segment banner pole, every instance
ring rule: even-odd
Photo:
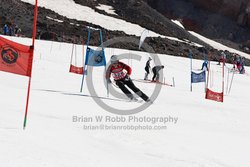
[[[205,72],[205,76],[204,89],[204,90],[206,94],[206,70]]]
[[[72,51],[71,56],[70,65],[72,65],[73,59],[74,46],[74,42],[72,46]]]
[[[37,27],[37,23],[38,7],[38,0],[35,1],[34,14],[33,30],[32,41],[32,48],[31,52],[32,50],[31,56],[29,61],[31,70],[30,71],[30,75],[28,85],[27,97],[26,102],[26,106],[24,119],[23,128],[24,129],[26,128],[28,112],[29,102],[30,92],[31,84],[32,72],[32,68],[34,53],[34,49],[36,34],[37,29],[36,25]]]
[[[74,37],[75,45],[75,66],[77,66],[77,42],[76,37]]]
[[[84,70],[84,37],[82,35],[82,59],[83,65],[82,63],[83,69],[83,75],[85,71]]]
[[[86,51],[86,54],[85,62],[82,63],[84,63],[83,66],[83,73],[81,85],[80,92],[82,93],[84,81],[85,76],[84,75],[87,75],[86,66],[88,62],[87,63],[88,59],[88,55],[87,54],[90,52]],[[88,35],[87,42],[87,46],[86,46],[88,50],[89,43],[90,41],[90,37],[91,33],[89,27],[88,29]],[[83,59],[84,61],[84,58]],[[86,71],[86,74],[85,73]]]
[[[209,51],[208,56],[208,64],[209,62],[208,69],[207,79],[206,83],[207,81],[206,85],[205,98],[207,98],[207,94],[209,81],[209,77],[211,68],[211,54]]]
[[[223,69],[222,74],[222,97],[223,95],[222,99],[222,103],[224,100],[224,75],[225,65],[225,61],[227,60],[223,59],[223,66],[222,71]]]
[[[228,94],[228,90],[229,80],[229,74],[230,72],[228,68],[227,80],[226,87],[226,94]]]
[[[190,90],[192,93],[192,55],[191,51],[189,52],[190,56],[190,72],[191,76],[190,85]]]
[[[230,85],[228,92],[228,94],[230,94],[233,80],[235,72],[234,70],[233,72],[231,80]]]
[[[105,58],[105,54],[104,55],[103,36],[102,36],[102,32],[100,28],[99,33],[100,33],[100,42],[101,42],[102,52],[101,52],[103,55],[104,58]],[[108,81],[106,80],[106,86],[107,86],[107,97],[109,97],[109,85],[108,85]],[[105,69],[104,70],[105,70],[105,74],[106,74],[107,68],[105,64]],[[106,64],[106,63],[105,63]],[[105,77],[105,76],[104,76]]]

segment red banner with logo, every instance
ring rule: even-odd
[[[77,67],[71,64],[70,67],[70,68],[69,72],[79,74],[83,74],[83,67]]]
[[[26,76],[32,77],[31,76],[32,61],[33,49],[29,46],[23,45],[9,40],[0,36],[0,71],[3,71]]]
[[[219,102],[223,102],[223,92],[221,93],[219,93],[209,90],[207,87],[206,92],[206,97],[204,98],[211,100],[213,100]]]

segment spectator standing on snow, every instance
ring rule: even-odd
[[[237,62],[237,59],[238,55],[234,53],[233,56],[233,70],[235,70]]]
[[[6,23],[3,28],[4,35],[9,35],[9,28]]]
[[[239,69],[240,74],[244,74],[245,72],[244,66],[245,64],[245,57],[241,57]]]
[[[21,30],[18,26],[17,24],[14,29],[14,32],[15,36],[20,37],[21,35]]]
[[[9,27],[9,34],[7,35],[12,36],[13,34],[13,29],[11,25]]]
[[[204,62],[203,62],[201,70],[207,70],[208,72],[208,60],[204,60]]]
[[[159,80],[160,76],[159,71],[165,67],[162,65],[160,66],[154,66],[152,70],[153,74],[152,82],[159,82]]]
[[[148,76],[150,72],[151,68],[150,63],[150,61],[153,59],[149,57],[148,62],[147,60],[146,64],[145,68],[144,68],[146,72],[145,75],[144,80],[148,80]]]
[[[219,66],[221,62],[224,63],[226,62],[226,55],[223,51],[220,53],[220,56],[218,64]]]
[[[236,64],[238,71],[240,71],[241,67],[241,65],[242,59],[240,55],[237,59]]]
[[[242,63],[244,67],[245,65],[245,59],[246,59],[243,55],[242,59]]]

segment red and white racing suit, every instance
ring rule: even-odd
[[[129,77],[130,74],[131,76],[132,70],[128,65],[127,65],[121,62],[116,62],[118,63],[114,63],[109,66],[106,73],[106,79],[109,79],[111,75],[111,74],[115,81],[117,86],[121,89],[126,96],[131,99],[135,99],[134,98],[133,94],[124,86],[126,85],[132,90],[145,101],[147,101],[149,100],[148,96],[144,94],[141,90],[137,88]]]
[[[132,69],[127,65],[121,62],[116,63],[112,64],[111,64],[107,70],[106,77],[109,78],[110,78],[110,77],[112,73],[112,76],[114,79],[116,81],[124,79],[127,75],[131,75],[132,71]]]

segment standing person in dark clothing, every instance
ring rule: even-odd
[[[146,62],[145,71],[146,71],[145,75],[144,80],[148,80],[148,76],[150,72],[151,68],[150,65],[150,61],[153,59],[149,57],[148,61]]]
[[[159,71],[165,67],[162,65],[160,66],[154,66],[152,70],[152,71],[154,75],[153,74],[152,82],[159,82],[159,76],[160,78]]]
[[[233,69],[234,71],[237,66],[237,63],[238,55],[234,53],[233,56],[233,61],[232,59],[233,63]]]
[[[6,23],[3,28],[4,35],[9,35],[9,28]]]
[[[240,66],[239,70],[240,74],[244,74],[245,72],[245,67],[244,69],[245,61],[245,57],[241,57]]]
[[[132,90],[145,101],[148,102],[150,101],[149,97],[142,92],[141,90],[136,87],[130,78],[131,72],[132,74],[132,69],[127,65],[121,62],[119,62],[118,58],[116,55],[112,55],[111,59],[111,63],[106,72],[106,78],[108,83],[112,83],[111,82],[110,78],[111,74],[114,79],[116,84],[129,99],[137,101],[135,100],[137,100],[133,95],[126,87],[127,86]]]
[[[227,57],[227,56],[223,50],[220,54],[220,57],[217,65],[220,65],[221,61],[223,63],[226,63]]]
[[[203,62],[201,70],[207,70],[208,72],[208,60],[204,60],[204,62]]]
[[[13,36],[13,29],[11,25],[9,27],[9,34],[7,35],[12,36]]]
[[[15,36],[20,37],[21,35],[21,30],[18,26],[17,24],[14,29],[14,32]]]

